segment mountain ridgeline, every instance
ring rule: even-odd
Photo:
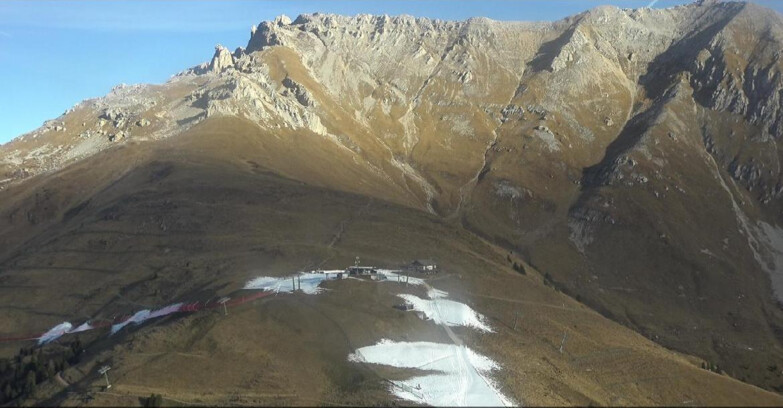
[[[493,245],[541,274],[559,291],[665,347],[719,364],[725,374],[768,390],[783,392],[783,377],[771,362],[783,360],[783,145],[783,16],[750,3],[706,1],[665,9],[599,7],[555,22],[503,22],[480,18],[454,22],[404,16],[301,15],[292,21],[284,16],[252,28],[248,46],[231,51],[219,45],[211,61],[182,72],[163,85],[120,85],[105,97],[84,101],[41,127],[0,147],[0,270],[30,269],[33,258],[61,243],[52,231],[77,231],[87,220],[121,218],[122,206],[146,200],[151,192],[141,188],[120,201],[120,190],[142,185],[161,185],[182,170],[171,162],[180,146],[187,146],[191,163],[222,163],[214,166],[243,166],[264,177],[279,177],[296,192],[303,184],[363,203],[381,203],[415,213]],[[166,231],[206,228],[208,217],[230,217],[219,208],[175,223],[146,212],[143,219]],[[279,205],[319,212],[295,201],[304,193],[294,192]],[[270,223],[264,230],[286,235],[289,225]],[[207,182],[194,177],[182,190],[202,188]],[[154,199],[174,214],[183,210],[165,206],[165,190]],[[375,236],[366,245],[381,247],[389,243]],[[1,329],[9,331],[25,319],[22,315]],[[65,257],[42,261],[61,265]],[[243,253],[241,265],[254,263]],[[351,209],[361,217],[363,205]],[[329,246],[340,245],[340,234]]]

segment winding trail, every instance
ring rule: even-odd
[[[567,311],[577,312],[589,314],[600,315],[596,312],[586,308],[585,309],[573,308],[562,306],[558,306],[553,304],[540,302],[522,300],[481,294],[476,293],[468,292],[471,296],[479,297],[501,301],[513,303],[532,305],[551,308],[556,309]]]

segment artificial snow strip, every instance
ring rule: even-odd
[[[129,324],[140,324],[150,319],[161,317],[181,311],[183,303],[176,303],[151,312],[148,309],[137,312],[130,318],[120,323],[112,325],[111,334],[114,334]]]
[[[209,305],[197,303],[177,303],[152,311],[148,309],[138,311],[134,314],[119,321],[94,323],[87,321],[75,327],[69,322],[63,322],[53,327],[43,334],[24,337],[0,338],[0,341],[36,340],[40,346],[56,340],[65,335],[83,332],[99,328],[111,326],[110,334],[115,334],[127,326],[133,324],[141,324],[152,319],[180,312],[194,312],[208,308],[223,307],[222,303]],[[266,291],[259,294],[228,300],[224,305],[232,306],[244,303],[267,295],[271,293],[288,292],[299,290],[307,294],[317,294],[325,290],[319,286],[323,281],[336,279],[344,270],[332,270],[322,271],[305,272],[285,277],[258,277],[247,282],[243,289]],[[448,319],[452,322],[462,322],[484,331],[487,327],[482,326],[481,317],[466,306],[458,303],[444,300],[448,293],[428,286],[421,278],[400,275],[398,271],[383,269],[379,269],[378,273],[386,277],[386,282],[404,282],[414,285],[423,285],[427,287],[428,297],[434,300],[439,299],[446,301],[439,303],[450,317],[448,310],[462,309],[460,305],[466,308],[464,319]],[[416,302],[415,308],[427,313],[428,307],[426,303]]]
[[[317,294],[323,291],[319,286],[323,281],[336,278],[336,271],[324,271],[324,273],[314,272],[302,273],[285,277],[268,277],[264,276],[253,279],[247,282],[244,289],[257,289],[268,290],[276,292],[292,292],[298,289],[307,294]]]
[[[70,334],[82,332],[94,329],[96,327],[87,322],[83,323],[77,327],[74,328],[70,322],[64,322],[57,325],[42,335],[38,339],[38,344],[41,345],[51,342],[61,337],[66,334]]]
[[[38,343],[40,345],[48,343],[55,340],[60,337],[69,332],[73,327],[71,323],[67,322],[63,322],[50,329],[39,338]]]
[[[360,348],[348,357],[349,361],[385,365],[401,368],[425,370],[432,372],[425,375],[415,376],[406,380],[392,381],[393,386],[391,392],[402,399],[432,406],[513,406],[514,402],[501,393],[491,379],[487,376],[490,372],[499,368],[497,363],[485,356],[476,353],[464,345],[445,344],[428,342],[396,342],[383,339],[375,345]]]
[[[432,300],[422,299],[416,296],[408,294],[400,294],[399,296],[412,305],[414,310],[421,311],[436,324],[451,326],[461,326],[470,327],[483,332],[493,332],[492,328],[485,322],[485,317],[472,309],[468,305],[436,296]]]
[[[148,309],[140,311],[129,317],[121,319],[117,323],[105,322],[94,323],[87,321],[75,328],[70,322],[64,322],[59,324],[42,334],[22,337],[0,338],[0,342],[9,341],[38,340],[39,346],[56,340],[64,335],[82,332],[111,326],[111,334],[113,334],[130,324],[140,324],[148,320],[169,315],[175,313],[190,313],[208,309],[237,306],[263,297],[269,296],[275,292],[262,291],[257,293],[245,296],[234,298],[228,298],[223,302],[211,302],[203,303],[199,302],[189,303],[177,303],[152,311]]]
[[[405,275],[400,275],[398,270],[378,269],[378,273],[385,275],[387,277],[387,281],[396,282],[401,282],[413,285],[426,285],[423,279],[411,276]]]

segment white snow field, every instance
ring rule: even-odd
[[[148,319],[150,319],[165,316],[179,311],[183,304],[184,303],[178,303],[169,305],[154,311],[149,314]]]
[[[448,296],[448,292],[437,289],[430,287],[428,287],[428,289],[427,294],[430,299],[445,298]]]
[[[421,311],[436,324],[451,326],[465,326],[473,328],[483,332],[493,332],[492,328],[484,322],[484,316],[475,311],[465,304],[439,297],[440,293],[434,293],[435,298],[431,300],[426,299],[422,299],[414,295],[406,294],[401,294],[397,295],[413,305],[414,310]],[[432,293],[429,297],[433,297]]]
[[[111,334],[113,335],[124,327],[130,324],[140,324],[147,320],[178,312],[183,304],[181,303],[177,303],[156,310],[151,312],[147,309],[136,312],[131,318],[120,323],[112,325]]]
[[[427,289],[427,294],[430,299],[443,298],[448,297],[448,292],[433,288],[427,284],[423,279],[410,276],[401,275],[399,270],[378,269],[378,273],[384,274],[387,278],[386,282],[401,282],[419,286],[424,285]]]
[[[297,274],[281,277],[275,277],[261,276],[248,281],[243,289],[255,290],[259,289],[280,292],[292,292],[293,290],[300,289],[307,294],[317,294],[323,291],[319,286],[322,281],[336,279],[338,273],[343,273],[343,270],[324,270],[320,271],[301,272]],[[377,269],[378,273],[386,276],[387,280],[379,282],[406,282],[412,285],[426,285],[423,279],[414,277],[401,275],[393,270],[385,269]],[[449,294],[445,292],[430,288],[431,293],[434,293],[436,297],[444,297]]]
[[[392,394],[406,400],[436,406],[512,406],[516,404],[500,392],[488,376],[491,371],[500,368],[494,361],[473,351],[462,344],[448,326],[465,326],[484,332],[493,332],[483,316],[465,304],[447,299],[448,293],[430,286],[421,278],[401,275],[399,271],[379,269],[378,273],[386,276],[387,280],[377,282],[405,282],[409,284],[425,286],[429,300],[408,294],[398,294],[401,298],[413,305],[413,309],[423,313],[436,324],[443,326],[455,344],[443,344],[427,342],[397,342],[382,340],[374,346],[362,347],[348,357],[349,361],[364,363],[382,364],[403,368],[416,368],[434,372],[402,381],[393,381]],[[295,288],[312,295],[320,293],[325,289],[319,287],[321,282],[335,278],[340,271],[313,271],[284,277],[258,277],[247,282],[244,289],[260,289],[281,292],[293,292]]]
[[[71,333],[77,333],[86,331],[94,329],[94,328],[89,322],[85,322],[73,329],[68,331],[69,335]]]
[[[112,325],[111,332],[112,335],[116,333],[124,327],[132,323],[139,324],[143,322],[148,319],[150,314],[150,310],[146,309],[137,312],[129,319],[117,324]]]
[[[392,393],[403,399],[435,406],[514,406],[513,401],[503,395],[486,375],[499,367],[494,361],[469,349],[465,346],[427,342],[395,342],[388,340],[382,340],[375,345],[360,348],[349,356],[349,361],[366,363],[390,365],[395,367],[437,371],[437,373],[414,377],[407,380],[393,381]]]
[[[67,322],[63,322],[50,329],[39,338],[38,343],[40,345],[48,343],[57,339],[70,331],[73,327],[71,323]]]
[[[319,287],[320,283],[327,280],[336,278],[336,273],[343,272],[338,270],[331,270],[327,271],[301,273],[284,277],[268,277],[262,276],[248,281],[243,289],[258,289],[269,290],[279,292],[292,292],[294,289],[295,284],[297,289],[301,289],[305,294],[317,294],[324,290]]]
[[[423,279],[411,276],[400,275],[399,270],[378,269],[378,273],[384,274],[387,278],[387,282],[406,282],[413,285],[426,285]]]

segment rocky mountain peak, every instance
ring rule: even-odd
[[[272,45],[278,45],[277,36],[275,33],[275,27],[278,25],[267,22],[262,22],[258,27],[254,26],[251,30],[251,37],[249,40],[246,48],[247,52],[251,52],[263,49],[264,47]]]
[[[215,52],[210,64],[210,71],[214,73],[219,73],[234,67],[234,59],[231,53],[227,48],[222,45],[218,44],[215,48]]]
[[[292,24],[292,20],[287,16],[283,14],[278,16],[273,20],[273,24],[280,26],[284,26]]]

